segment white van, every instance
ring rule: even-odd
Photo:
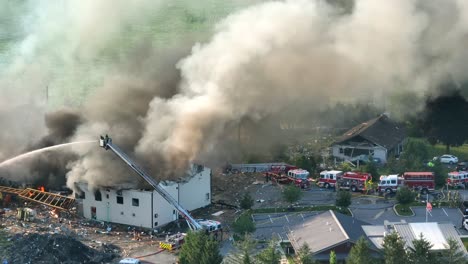
[[[125,258],[121,260],[120,259],[119,264],[141,264],[141,261],[139,259],[131,258]]]

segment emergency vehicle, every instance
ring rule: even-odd
[[[466,171],[455,171],[448,173],[447,184],[448,186],[455,187],[466,187],[464,186],[468,185],[468,172]]]
[[[380,181],[378,186],[379,192],[383,192],[390,193],[395,192],[398,188],[402,186],[406,186],[411,189],[417,190],[424,194],[435,190],[435,176],[433,172],[405,172],[401,178],[397,175],[381,176]]]
[[[404,179],[403,177],[399,177],[399,175],[389,175],[387,176],[383,175],[380,177],[380,181],[378,185],[378,191],[380,192],[384,192],[389,193],[396,192],[398,188],[403,186]]]
[[[337,180],[337,179],[342,177],[343,173],[342,171],[332,170],[328,171],[323,171],[320,173],[320,177],[317,184],[321,187],[327,188],[331,188],[335,187]]]
[[[308,188],[310,185],[308,178],[308,177],[310,174],[307,170],[299,169],[292,169],[294,170],[289,170],[287,174],[291,181],[293,181],[296,186],[303,188]]]
[[[371,174],[367,173],[355,172],[345,172],[342,177],[337,180],[339,188],[340,189],[345,190],[349,190],[353,192],[360,191],[365,191],[366,189],[366,182],[372,179],[372,178]]]

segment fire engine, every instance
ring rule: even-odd
[[[466,187],[467,184],[468,186],[468,172],[466,171],[455,171],[448,173],[447,184],[448,185],[452,187]]]
[[[307,170],[299,169],[291,169],[284,173],[275,171],[265,172],[264,174],[267,179],[267,181],[270,179],[278,183],[283,184],[289,184],[294,183],[297,187],[304,188],[308,188],[310,185],[308,178],[310,174]]]
[[[402,186],[406,186],[411,189],[417,190],[424,194],[435,190],[435,177],[433,172],[405,172],[402,177],[397,175],[381,176],[380,181],[378,185],[379,192],[383,192],[390,193],[395,192],[398,188]]]
[[[327,188],[331,188],[335,187],[337,179],[342,177],[343,173],[342,171],[332,170],[328,171],[323,171],[320,173],[320,177],[318,182],[317,184],[321,187]]]
[[[289,179],[294,182],[295,185],[301,188],[308,188],[310,185],[308,178],[308,177],[310,174],[307,170],[299,169],[292,169],[294,170],[289,170],[287,174]]]
[[[353,192],[360,191],[365,191],[366,189],[366,182],[372,179],[372,178],[371,174],[367,173],[355,172],[345,172],[342,177],[337,180],[339,188],[345,190],[349,190]]]

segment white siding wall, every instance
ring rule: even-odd
[[[172,222],[177,219],[178,214],[175,210],[175,208],[171,205],[162,197],[154,190],[153,201],[153,215],[148,217],[153,220],[153,224],[158,225],[153,228]],[[178,202],[178,193],[177,184],[165,185],[161,183],[158,185],[163,188]]]
[[[85,218],[92,219],[91,207],[96,207],[96,220],[118,223],[149,228],[152,228],[151,215],[151,198],[152,192],[139,190],[122,190],[123,204],[117,203],[117,191],[110,189],[100,189],[101,193],[102,201],[96,201],[95,198],[94,192],[91,192],[86,187],[81,188],[85,193],[85,199],[83,199],[83,213]],[[132,198],[138,199],[139,206],[132,206]]]
[[[374,154],[373,156],[377,158],[380,158],[383,163],[386,163],[387,157],[386,158],[387,153],[385,148],[377,146],[376,147],[370,148],[360,148],[363,149],[372,149],[374,150]],[[347,146],[343,145],[333,145],[332,148],[332,155],[337,158],[343,159],[350,158],[341,153],[340,152],[340,148],[344,148]]]
[[[155,191],[135,190],[122,190],[123,204],[117,203],[117,190],[109,189],[100,189],[101,193],[102,201],[96,201],[94,193],[89,191],[86,184],[81,183],[78,187],[85,192],[85,199],[83,199],[83,215],[85,218],[92,219],[91,207],[96,207],[96,220],[130,225],[148,228],[155,228],[171,222],[177,219],[178,214],[174,207],[170,204]],[[160,186],[164,189],[187,210],[192,210],[209,205],[211,202],[211,169],[204,167],[202,171],[193,176],[188,182],[178,184],[176,183],[160,183]],[[139,206],[132,206],[132,198],[138,198]]]
[[[374,150],[374,155],[372,155],[376,158],[378,158],[384,163],[388,162],[387,161],[387,152],[385,148],[381,147],[376,147]]]
[[[193,176],[188,182],[182,183],[179,184],[179,202],[181,206],[188,210],[192,210],[206,206],[211,203],[211,169],[204,167],[202,171]]]

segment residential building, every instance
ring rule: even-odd
[[[365,233],[361,226],[370,224],[346,215],[330,210],[311,217],[300,224],[290,227],[290,231],[287,235],[293,249],[297,252],[304,243],[308,245],[311,251],[311,255],[315,260],[328,263],[330,252],[335,251],[338,261],[344,261],[347,257],[351,249],[360,237],[367,238]],[[369,241],[371,254],[375,257],[380,257],[380,253],[376,247]]]
[[[159,193],[152,189],[118,189],[110,187],[93,190],[88,189],[87,183],[78,183],[77,185],[82,191],[81,197],[83,214],[85,218],[109,222],[129,225],[147,228],[157,228],[178,219],[178,214],[174,207],[167,202]],[[182,207],[189,211],[210,205],[211,201],[211,169],[200,165],[193,165],[190,175],[180,182],[164,181],[159,183]]]
[[[387,222],[382,226],[361,226],[369,239],[375,247],[382,249],[383,240],[386,234],[393,232],[397,232],[400,237],[405,242],[405,246],[407,249],[414,248],[413,241],[420,238],[420,234],[422,234],[424,238],[432,244],[431,251],[438,252],[445,251],[448,244],[447,240],[452,239],[456,241],[461,251],[468,257],[468,253],[463,243],[460,238],[460,236],[452,223],[437,223],[433,222],[425,223],[411,223],[401,222],[391,223]]]
[[[336,139],[332,146],[332,155],[338,160],[344,160],[353,162],[362,161],[367,161],[372,158],[376,161],[383,163],[387,162],[388,158],[399,156],[403,149],[403,144],[406,136],[404,127],[393,121],[386,115],[383,114],[382,115],[353,127],[341,136]]]

